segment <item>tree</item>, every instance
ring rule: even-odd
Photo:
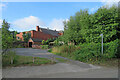
[[[63,20],[64,27],[64,31],[68,29],[67,23],[66,19],[64,22]]]
[[[31,33],[27,32],[28,33],[23,32],[23,39],[27,44],[28,41],[31,37]]]
[[[6,52],[8,48],[12,48],[13,44],[13,39],[12,35],[9,30],[10,26],[10,24],[9,23],[5,21],[5,20],[4,18],[2,25],[2,44],[3,52],[1,53],[5,53]]]
[[[44,45],[45,44],[45,40],[42,40],[42,44]]]
[[[90,14],[89,16],[88,10],[80,10],[80,12],[78,12],[74,15],[76,16],[72,16],[70,17],[70,21],[66,23],[65,21],[64,24],[64,28],[65,28],[63,37],[62,38],[65,43],[71,42],[75,42],[73,43],[77,44],[86,42],[86,38],[85,40],[87,34],[87,30],[91,27],[90,18],[89,20]],[[67,25],[67,30],[66,28]]]
[[[59,40],[65,41],[63,42],[67,44],[69,43],[67,42],[73,42],[77,45],[83,45],[84,47],[80,49],[83,50],[84,50],[85,54],[88,53],[92,54],[96,53],[99,54],[100,49],[100,45],[101,39],[100,34],[103,34],[104,38],[104,53],[107,53],[102,56],[110,58],[120,57],[120,53],[119,55],[120,49],[120,45],[119,47],[120,41],[120,18],[117,16],[120,15],[120,10],[117,6],[113,5],[112,7],[102,7],[97,10],[94,14],[89,14],[87,10],[81,10],[74,15],[76,16],[72,16],[71,15],[70,20],[66,25],[65,21],[64,24],[65,28],[67,24],[67,29],[64,30],[64,35],[59,37],[58,41]],[[96,47],[96,50],[92,49],[92,47]],[[80,51],[79,54],[81,54]],[[89,46],[91,47],[88,47]],[[83,51],[82,52],[83,54]]]
[[[0,27],[0,48],[2,51],[2,29]]]
[[[76,16],[71,16],[70,19],[70,21],[66,23],[64,20],[64,25],[65,31],[64,29],[64,34],[61,38],[63,42],[64,41],[66,43],[70,42],[74,42],[75,44],[84,43],[88,43],[92,42],[99,43],[101,41],[101,37],[99,36],[102,32],[104,35],[104,41],[105,43],[116,40],[116,39],[120,38],[119,36],[120,34],[119,20],[120,20],[118,16],[118,7],[114,5],[113,6],[109,8],[105,7],[102,7],[97,10],[98,11],[93,14],[89,14],[88,11],[89,10],[81,10],[74,15]],[[66,28],[67,25],[67,30]]]
[[[109,8],[105,7],[103,7],[99,8],[97,12],[96,13],[92,15],[91,19],[91,23],[93,24],[91,28],[90,27],[89,32],[90,36],[88,40],[89,40],[89,42],[93,41],[91,42],[96,42],[97,43],[101,41],[101,37],[99,36],[102,32],[104,36],[104,43],[105,43],[116,40],[118,38],[117,35],[118,30],[117,30],[119,26],[117,25],[119,24],[118,21],[118,10],[117,6],[113,6]]]
[[[11,31],[11,33],[13,36],[14,41],[16,41],[16,34],[19,32],[15,31]]]

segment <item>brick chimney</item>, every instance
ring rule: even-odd
[[[40,31],[39,28],[39,26],[36,26],[36,31]]]

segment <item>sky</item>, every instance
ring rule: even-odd
[[[35,30],[37,25],[43,28],[47,28],[55,30],[63,30],[64,24],[63,26],[63,22],[64,20],[68,21],[70,17],[70,16],[74,16],[76,12],[80,11],[81,10],[88,9],[89,13],[91,14],[97,11],[97,9],[103,6],[108,4],[111,5],[114,3],[110,2],[105,2],[105,0],[101,0],[101,2],[2,2],[0,5],[0,13],[2,13],[2,17],[0,17],[0,25],[2,24],[2,20],[4,19],[8,22],[10,23],[10,30],[15,30],[19,32],[33,30]]]

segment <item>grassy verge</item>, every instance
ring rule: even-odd
[[[57,61],[64,63],[69,61],[61,58],[55,58],[57,60],[59,60]]]
[[[85,61],[85,63],[89,63],[90,64],[103,66],[108,67],[118,67],[118,60],[120,59],[114,58],[109,59],[105,58],[107,59],[101,58],[97,59],[99,60],[91,60]]]
[[[111,59],[108,59],[106,58],[106,59],[105,58],[100,58],[96,60],[95,59],[91,59],[91,60],[85,60],[80,62],[88,63],[88,64],[99,65],[99,66],[105,66],[105,67],[118,67],[118,62],[120,62],[120,59],[117,59],[117,58],[111,58]],[[56,55],[59,55],[59,56],[65,57],[73,60],[77,60],[74,58],[74,56],[68,56],[61,53],[54,53],[54,52],[50,52]],[[60,62],[66,62],[66,60],[63,59],[57,59],[58,61],[60,61]],[[61,54],[62,54],[62,55]],[[79,61],[80,61],[80,60]]]
[[[84,51],[76,47],[76,49],[63,46],[59,46],[61,47],[55,47],[49,50],[49,52],[54,53],[52,54],[58,55],[64,57],[66,57],[73,60],[76,60],[86,63],[97,65],[109,67],[118,67],[118,59],[120,62],[120,59],[118,58],[108,58],[103,56],[105,55],[101,56],[103,55],[93,54],[93,51],[95,50],[89,50],[86,52],[87,49],[85,50]],[[73,49],[75,50],[72,50]]]
[[[5,67],[10,67],[23,66],[27,66],[40,65],[49,64],[53,64],[56,62],[52,62],[52,61],[45,58],[35,57],[34,58],[34,64],[33,61],[33,57],[29,56],[22,56],[14,54],[5,54],[7,55],[3,55],[2,58],[2,66]],[[12,65],[11,63],[11,57],[13,61]],[[10,53],[11,53],[11,52],[10,51]]]

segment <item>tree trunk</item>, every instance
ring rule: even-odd
[[[6,54],[4,53],[9,49],[7,48],[2,50],[2,54]]]

